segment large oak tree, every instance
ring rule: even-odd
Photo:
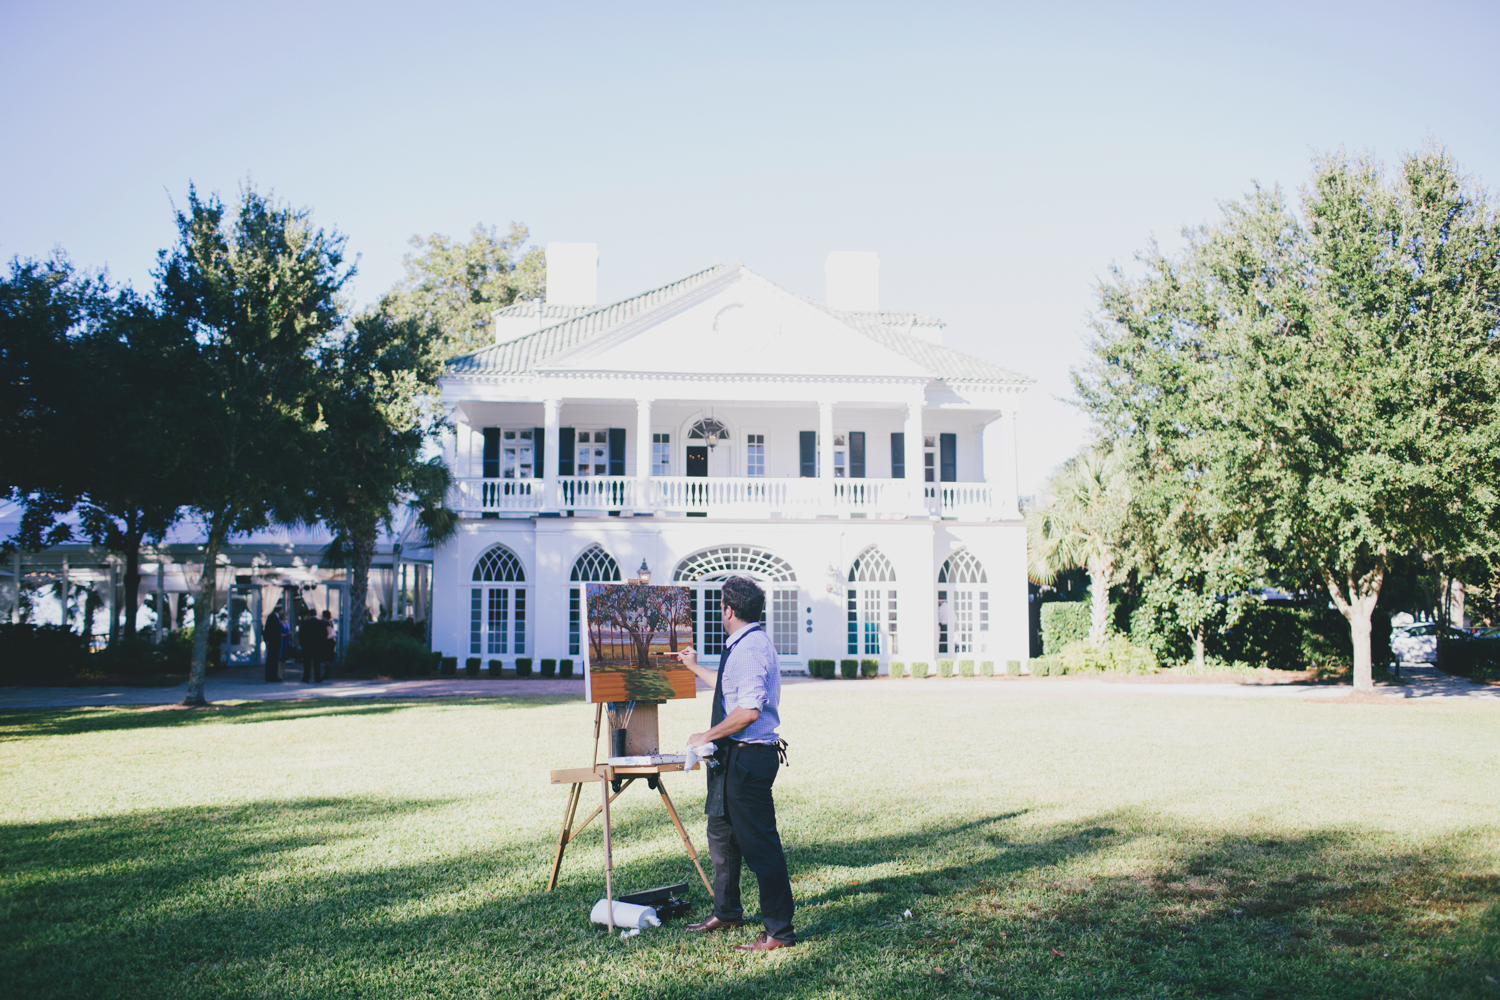
[[[1387,572],[1398,558],[1414,552],[1449,561],[1491,549],[1500,476],[1500,226],[1482,191],[1439,149],[1407,157],[1392,179],[1370,160],[1333,156],[1320,158],[1294,212],[1279,191],[1257,188],[1243,201],[1227,204],[1219,223],[1187,232],[1187,248],[1174,258],[1153,247],[1140,257],[1142,277],[1116,270],[1101,289],[1094,363],[1077,378],[1080,394],[1107,432],[1129,442],[1156,474],[1181,476],[1213,494],[1214,539],[1254,537],[1274,581],[1293,588],[1321,586],[1350,623],[1356,686],[1372,685],[1371,616]]]

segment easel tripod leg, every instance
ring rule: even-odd
[[[703,882],[711,900],[714,894],[712,886],[702,869],[698,854],[691,841],[682,823],[666,790],[664,781],[659,781],[658,790],[666,808]]]
[[[554,890],[558,881],[561,865],[566,847],[571,838],[572,826],[578,803],[581,797],[582,783],[574,783],[570,790],[567,803],[565,807],[562,827],[560,833],[551,874],[547,888],[549,892]]]
[[[613,922],[612,867],[610,804],[610,785],[608,780],[602,780],[600,784],[602,795],[603,838],[604,843],[606,886],[606,900],[608,927],[612,935],[615,929]]]

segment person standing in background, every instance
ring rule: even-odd
[[[309,609],[298,625],[298,643],[300,647],[303,667],[303,683],[314,683],[318,680],[319,669],[324,652],[326,630],[314,611]]]
[[[281,661],[284,627],[278,606],[274,606],[265,621],[262,636],[266,647],[265,660],[265,682],[279,682],[281,678]]]
[[[331,675],[331,668],[336,659],[337,647],[337,638],[336,625],[332,619],[330,609],[325,608],[322,614],[322,623],[325,629],[324,657],[321,678],[326,679]]]

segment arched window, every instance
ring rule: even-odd
[[[989,653],[989,605],[986,574],[982,564],[972,553],[965,549],[952,554],[944,563],[939,572],[937,596],[938,654]]]
[[[525,582],[524,570],[519,560],[514,553],[503,545],[495,545],[484,553],[476,563],[473,575],[473,581],[492,582]]]
[[[861,655],[877,657],[898,653],[898,633],[896,575],[888,557],[876,547],[870,546],[853,560],[848,574],[847,603],[847,654],[853,656]]]
[[[503,545],[495,545],[483,553],[476,562],[472,577],[476,585],[471,590],[471,622],[470,655],[526,655],[526,596],[524,568],[515,553]]]
[[[570,579],[576,584],[591,582],[621,582],[622,576],[617,562],[596,542],[584,550],[574,562]],[[569,590],[569,654],[575,656],[581,653],[581,586],[574,585]]]
[[[766,550],[749,546],[721,546],[690,555],[678,564],[672,575],[673,582],[688,584],[693,593],[695,632],[700,652],[708,656],[722,652],[724,637],[722,622],[718,613],[720,603],[719,581],[731,576],[744,575],[765,585],[767,601],[762,621],[767,627],[779,657],[796,657],[798,653],[800,595],[794,570],[787,561]]]
[[[781,558],[765,550],[748,546],[722,546],[697,553],[681,561],[673,572],[673,582],[694,581],[711,577],[722,578],[738,574],[743,574],[769,582],[796,582],[796,577],[791,565]]]

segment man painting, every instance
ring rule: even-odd
[[[776,650],[759,623],[766,602],[763,590],[750,579],[735,577],[724,581],[721,592],[725,642],[717,673],[699,665],[692,647],[677,653],[678,658],[702,680],[715,686],[710,729],[690,736],[689,745],[717,744],[716,766],[709,770],[706,809],[708,816],[707,839],[714,870],[714,908],[706,921],[688,926],[689,931],[706,932],[742,926],[740,879],[742,861],[757,875],[764,931],[751,943],[737,946],[737,950],[751,952],[767,951],[796,944],[792,921],[794,905],[787,867],[776,825],[772,788],[785,747],[778,734],[780,679]]]

